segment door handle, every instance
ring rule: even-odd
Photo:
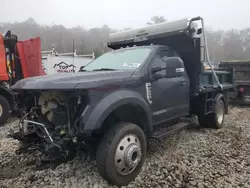
[[[188,82],[186,81],[180,81],[180,86],[184,86],[188,85]]]

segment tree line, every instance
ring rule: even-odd
[[[34,19],[30,18],[27,20],[22,22],[6,23],[0,23],[0,32],[3,32],[7,30],[10,30],[19,37],[19,40],[23,40],[34,37],[40,37],[41,39],[42,50],[50,50],[54,47],[58,53],[71,52],[76,48],[78,54],[88,54],[94,52],[98,56],[104,52],[108,51],[106,44],[109,34],[115,32],[120,31],[116,29],[110,28],[107,24],[100,27],[88,29],[80,26],[71,28],[67,28],[62,25],[54,25],[50,26],[37,23]],[[213,30],[211,29],[207,30],[208,46],[209,47],[210,59],[215,62],[226,60],[243,60],[250,59],[250,24],[248,28],[240,29],[235,28],[228,30]],[[150,25],[159,23],[167,21],[163,16],[155,16],[146,24]],[[127,30],[132,28],[125,28],[122,30]]]

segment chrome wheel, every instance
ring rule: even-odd
[[[0,106],[0,116],[2,116],[3,110],[1,103]]]
[[[220,125],[223,121],[224,117],[224,105],[223,101],[219,101],[217,105],[216,112],[217,120]]]
[[[141,145],[140,141],[136,135],[130,134],[125,136],[120,140],[120,141],[116,149],[115,156],[115,165],[117,172],[121,175],[127,175],[134,171],[134,170],[137,166],[141,160],[142,153],[141,152]]]

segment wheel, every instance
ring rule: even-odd
[[[146,138],[144,133],[142,129],[138,126],[134,124],[130,123],[121,122],[116,124],[111,128],[106,133],[103,137],[97,149],[96,155],[97,167],[99,173],[105,180],[111,184],[119,186],[127,185],[136,178],[140,171],[144,162],[146,154]]]
[[[199,114],[198,119],[200,126],[208,128],[214,128],[218,129],[222,127],[224,122],[225,110],[225,105],[223,100],[221,99],[217,101],[215,107],[215,112],[213,113],[211,113],[205,116],[204,115],[200,115]]]
[[[4,97],[0,95],[0,125],[1,125],[5,124],[9,117],[10,113],[9,114],[10,108],[10,106],[8,101]]]

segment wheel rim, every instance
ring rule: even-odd
[[[224,103],[221,101],[220,101],[217,106],[217,120],[220,125],[223,121],[224,117]]]
[[[130,134],[125,136],[120,140],[120,141],[116,149],[115,156],[115,166],[118,173],[122,175],[127,175],[133,172],[138,165],[141,160],[141,145],[140,141],[136,135]]]
[[[0,106],[0,116],[2,116],[3,110],[1,103]]]

